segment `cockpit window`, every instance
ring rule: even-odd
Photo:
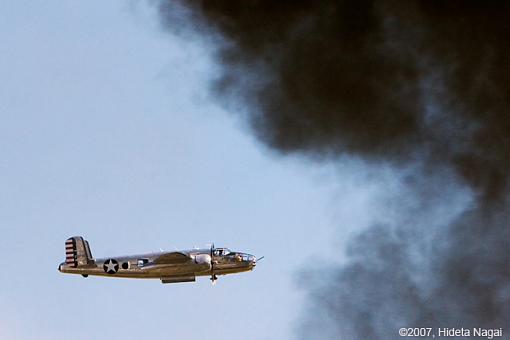
[[[230,254],[231,253],[229,249],[225,248],[217,248],[216,250],[215,248],[214,255],[217,256],[225,256]]]

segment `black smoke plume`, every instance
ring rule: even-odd
[[[508,199],[510,157],[510,3],[505,1],[438,0],[378,1],[299,1],[249,0],[245,1],[193,0],[161,1],[159,10],[164,26],[174,32],[192,32],[209,40],[221,71],[211,87],[221,101],[244,115],[258,138],[271,148],[282,153],[301,153],[313,159],[335,161],[342,155],[360,157],[372,165],[390,164],[396,169],[408,169],[413,164],[419,164],[409,184],[423,205],[442,204],[441,196],[448,190],[448,182],[437,185],[439,173],[451,173],[450,180],[471,191],[474,198],[471,206],[451,221],[446,222],[437,230],[426,231],[427,209],[404,222],[389,226],[375,225],[352,241],[348,251],[350,262],[327,269],[328,274],[308,287],[312,312],[307,317],[307,324],[315,327],[303,337],[322,339],[326,333],[340,339],[396,339],[398,327],[504,327],[510,334],[510,237]],[[427,258],[420,265],[430,274],[426,280],[415,278],[421,267],[415,263],[416,249]],[[412,245],[430,233],[431,240],[423,249]],[[430,182],[436,182],[436,189],[426,190]]]

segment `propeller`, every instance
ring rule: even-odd
[[[214,273],[214,262],[213,258],[214,254],[214,243],[212,243],[210,248],[211,266],[211,277],[210,279],[213,285],[216,283],[217,278],[215,274]]]
[[[256,261],[256,263],[265,258],[265,256],[263,256],[257,259],[256,259],[255,263]]]

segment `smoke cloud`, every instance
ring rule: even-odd
[[[212,91],[223,103],[244,116],[259,139],[276,152],[304,154],[315,160],[336,162],[342,154],[364,159],[369,165],[389,164],[396,169],[416,169],[408,182],[414,197],[424,209],[401,212],[407,217],[390,225],[378,224],[361,233],[351,241],[348,251],[349,262],[343,266],[333,265],[319,273],[310,273],[312,278],[305,288],[309,293],[309,314],[304,317],[309,330],[302,338],[321,339],[327,334],[341,339],[396,339],[398,327],[503,327],[510,333],[510,237],[508,199],[508,185],[510,162],[510,43],[510,3],[503,1],[390,1],[282,1],[262,0],[238,1],[160,0],[159,11],[164,27],[175,33],[192,33],[209,40],[221,71],[212,84]],[[471,205],[451,218],[427,225],[452,191],[468,190],[473,198]]]

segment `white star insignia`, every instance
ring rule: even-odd
[[[117,268],[115,268],[119,265],[112,260],[110,259],[105,262],[106,270],[108,272],[113,272],[113,273],[117,271]]]

